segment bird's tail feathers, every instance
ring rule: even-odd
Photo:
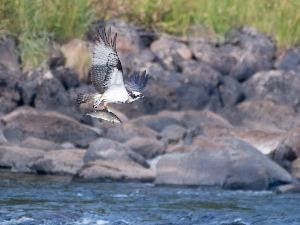
[[[93,99],[93,95],[91,94],[83,93],[79,93],[77,96],[76,101],[77,105],[81,105],[80,104],[89,102]]]

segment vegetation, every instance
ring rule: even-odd
[[[189,0],[185,1],[175,0],[142,0],[138,1],[134,0],[0,0],[0,32],[9,34],[18,38],[21,58],[24,70],[27,70],[46,61],[46,47],[50,41],[64,42],[76,37],[83,37],[89,25],[93,20],[100,19],[120,18],[136,24],[148,27],[154,27],[160,31],[167,32],[173,34],[185,36],[189,34],[193,27],[204,29],[212,38],[222,37],[230,28],[246,25],[252,26],[274,37],[278,42],[280,46],[286,48],[294,45],[298,43],[300,39],[300,1],[296,0],[250,0],[246,1],[238,0]]]
[[[92,21],[94,19],[91,8],[91,1],[85,0],[5,0],[1,0],[0,5],[0,33],[7,33],[16,37],[19,41],[20,55],[23,66],[23,70],[28,70],[45,62],[47,58],[47,54],[46,52],[49,41],[66,41],[71,38],[82,37],[87,30],[89,25]]]

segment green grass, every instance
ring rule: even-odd
[[[60,43],[65,42],[73,38],[81,38],[85,33],[93,20],[100,19],[120,18],[133,23],[139,26],[154,27],[160,31],[172,34],[184,36],[192,35],[190,31],[195,31],[195,27],[209,34],[209,37],[217,39],[225,34],[229,29],[245,25],[252,26],[276,39],[280,48],[287,48],[298,44],[300,40],[300,1],[298,0],[217,0],[136,0],[0,0],[0,33],[5,33],[15,36],[19,42],[20,53],[23,69],[25,71],[44,63],[47,59],[46,46],[54,40]]]
[[[199,27],[206,27],[206,30],[215,34],[215,37],[222,36],[231,28],[238,27],[245,25],[253,26],[260,31],[272,36],[276,39],[281,47],[290,47],[300,42],[300,0],[249,0],[245,1],[241,0],[190,0],[186,1],[174,0],[146,0],[142,1],[128,0],[118,0],[118,4],[125,5],[122,12],[120,13],[121,17],[139,24],[147,26],[153,26],[162,31],[178,35],[188,35],[189,29],[191,25],[195,25]]]
[[[75,37],[82,38],[93,18],[91,7],[91,0],[37,0],[0,0],[0,33],[7,33],[17,38],[19,42],[20,55],[24,72],[44,63],[47,59],[47,47],[50,41],[56,41],[63,42]]]

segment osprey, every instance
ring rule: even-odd
[[[83,93],[78,93],[76,101],[79,104],[94,101],[93,107],[96,109],[103,100],[105,109],[108,110],[108,103],[129,103],[144,97],[145,96],[141,93],[147,84],[148,76],[145,70],[143,73],[135,72],[124,80],[122,66],[116,50],[116,43],[117,35],[116,33],[112,39],[111,34],[111,29],[110,27],[107,35],[104,27],[101,32],[99,31],[95,39],[92,61],[91,74],[91,82],[97,92],[93,94]]]

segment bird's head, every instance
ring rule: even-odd
[[[144,99],[144,95],[141,93],[136,91],[133,91],[129,92],[128,102],[130,102],[128,103],[135,101],[139,99]]]

